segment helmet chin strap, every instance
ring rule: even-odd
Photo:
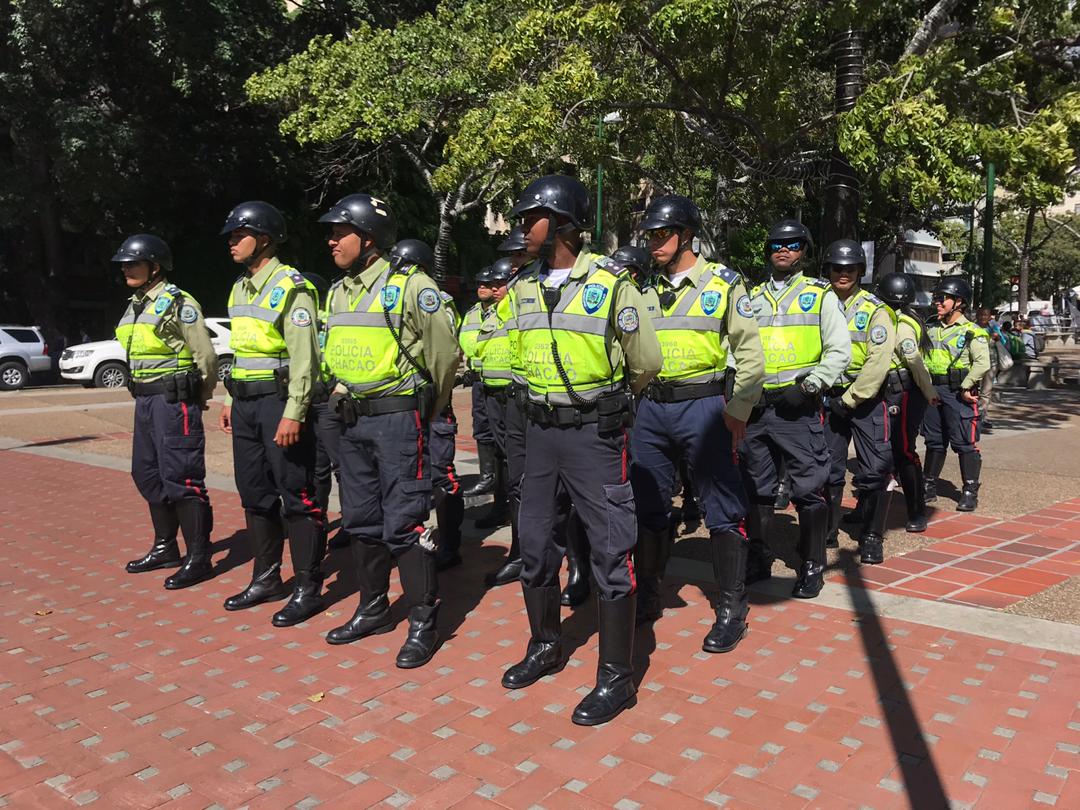
[[[363,251],[352,264],[346,273],[352,277],[364,270],[372,264],[372,259],[378,257],[380,253],[379,249],[374,240],[368,239],[371,246]],[[396,260],[394,264],[396,270],[397,265]]]
[[[260,261],[261,261],[267,251],[272,249],[274,244],[273,240],[269,240],[264,247],[256,250],[252,254],[244,263],[249,269]]]
[[[152,264],[156,269],[150,274],[146,282],[145,282],[136,289],[136,295],[145,295],[157,282],[163,275],[160,264],[155,262]]]
[[[681,236],[676,251],[673,256],[664,267],[665,272],[674,272],[678,262],[684,252],[692,247],[694,236],[692,233],[688,236]]]

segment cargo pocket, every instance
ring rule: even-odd
[[[613,559],[617,559],[629,553],[635,547],[637,536],[637,524],[634,498],[631,483],[627,482],[619,485],[604,485],[604,492],[607,514],[607,553]]]
[[[200,433],[187,436],[165,436],[164,441],[164,453],[160,454],[160,460],[165,478],[183,486],[191,486],[190,482],[203,480],[205,476],[205,435]]]

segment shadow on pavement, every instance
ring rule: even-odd
[[[214,576],[216,577],[226,573],[239,566],[247,564],[253,558],[246,530],[240,530],[225,538],[215,541],[212,545],[212,555],[216,555],[226,551],[226,556],[216,561],[214,567]]]

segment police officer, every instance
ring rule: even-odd
[[[710,540],[712,564],[719,589],[715,621],[702,646],[706,652],[719,653],[733,650],[745,633],[747,594],[744,582],[747,556],[746,541],[742,528],[747,512],[747,499],[735,460],[736,449],[745,434],[746,423],[762,392],[764,362],[757,324],[743,280],[737,273],[696,253],[693,243],[702,226],[699,209],[691,200],[678,194],[656,198],[648,207],[640,226],[649,239],[652,256],[663,272],[642,296],[660,343],[664,365],[639,402],[633,437],[632,479],[638,510],[639,529],[635,560],[643,619],[652,620],[662,616],[660,585],[672,544],[671,497],[677,463],[684,460],[695,489],[702,499]],[[728,352],[734,357],[735,371],[728,391]]]
[[[182,530],[188,551],[179,570],[165,580],[166,589],[181,589],[212,578],[210,535],[213,517],[205,483],[205,436],[201,417],[217,383],[217,360],[197,300],[166,280],[173,266],[170,248],[159,236],[138,233],[126,239],[111,260],[122,268],[127,286],[134,291],[126,312],[116,328],[116,335],[127,356],[132,381],[129,386],[136,401],[132,455],[132,475],[139,492],[147,501],[156,537],[149,551],[140,559],[127,562],[126,571],[138,573],[181,565],[177,541],[177,530]]]
[[[918,534],[926,530],[923,472],[916,446],[917,437],[928,405],[938,406],[940,401],[924,362],[922,352],[930,348],[925,326],[912,307],[916,291],[914,281],[905,273],[890,273],[882,278],[877,287],[877,295],[892,309],[897,322],[896,347],[885,387],[891,417],[890,440],[892,448],[894,470],[903,489],[908,515],[906,531]]]
[[[465,366],[462,382],[471,388],[472,432],[477,445],[479,476],[473,485],[462,492],[463,497],[471,498],[495,492],[496,486],[496,468],[497,450],[495,440],[487,414],[477,343],[483,321],[493,312],[495,303],[490,266],[485,266],[476,276],[478,301],[464,314],[458,335]]]
[[[847,322],[851,343],[851,361],[826,394],[829,411],[826,422],[826,435],[831,457],[829,481],[830,513],[828,544],[835,548],[846,476],[848,448],[854,438],[858,469],[853,481],[858,495],[857,521],[863,525],[857,531],[861,563],[874,564],[883,562],[883,543],[890,499],[887,491],[892,467],[892,454],[888,436],[889,416],[883,388],[895,348],[895,331],[891,310],[877,297],[860,287],[859,280],[866,270],[866,258],[861,244],[851,239],[840,239],[828,245],[823,264]]]
[[[928,408],[923,421],[923,433],[926,443],[926,457],[924,470],[926,503],[935,502],[937,479],[944,465],[947,444],[958,454],[963,486],[957,507],[958,511],[975,511],[980,483],[981,457],[977,444],[979,437],[978,385],[990,367],[989,340],[986,332],[965,316],[972,299],[971,286],[963,277],[953,276],[942,279],[932,294],[937,318],[927,325],[930,347],[924,354],[925,363],[940,400],[940,404]]]
[[[807,229],[796,220],[786,219],[775,224],[769,232],[764,250],[771,277],[751,291],[751,301],[765,355],[765,379],[762,400],[752,413],[739,454],[752,503],[747,522],[748,546],[747,583],[770,577],[773,558],[767,544],[778,486],[777,458],[786,459],[799,525],[798,549],[802,559],[793,595],[798,598],[815,598],[823,586],[826,536],[829,512],[825,491],[830,461],[822,424],[820,397],[823,390],[833,385],[851,361],[851,344],[846,322],[836,296],[827,282],[805,276],[802,268],[813,242]]]
[[[439,534],[436,555],[436,567],[441,572],[462,563],[460,552],[465,507],[461,484],[455,467],[456,444],[458,423],[449,399],[442,411],[431,419],[429,430],[429,450],[432,469],[433,497]],[[401,266],[414,265],[429,276],[433,275],[434,255],[432,248],[425,242],[415,239],[404,239],[396,243],[389,253],[391,262]],[[439,290],[444,312],[456,337],[462,324],[462,320],[453,297],[443,290]]]
[[[366,194],[350,194],[334,205],[319,221],[331,225],[329,241],[333,261],[346,275],[331,291],[325,356],[336,385],[330,402],[342,417],[344,428],[340,446],[344,530],[350,535],[360,589],[360,603],[350,621],[328,633],[327,643],[342,644],[394,629],[388,597],[391,566],[396,559],[404,595],[410,606],[408,635],[395,660],[400,668],[420,667],[432,658],[437,646],[438,587],[433,533],[423,527],[429,512],[434,477],[428,424],[445,410],[453,387],[459,351],[454,331],[435,283],[415,262],[417,251],[391,259],[388,254],[394,244],[396,228],[392,212],[384,201]]]
[[[525,657],[506,671],[501,682],[507,688],[524,688],[559,666],[561,656],[558,576],[564,551],[554,526],[554,506],[559,488],[565,489],[589,537],[602,539],[591,544],[592,573],[599,591],[599,659],[596,684],[572,712],[575,724],[602,724],[636,702],[632,657],[636,596],[631,554],[637,531],[633,494],[628,477],[628,429],[632,419],[632,396],[640,392],[661,366],[659,347],[650,320],[643,317],[641,296],[623,269],[599,256],[582,251],[580,233],[587,225],[590,208],[588,193],[578,180],[564,176],[546,176],[528,185],[510,213],[522,219],[528,251],[540,258],[515,287],[520,348],[528,389],[526,455],[519,520],[523,566],[521,580],[532,634]]]
[[[637,245],[630,244],[618,247],[610,256],[611,260],[615,262],[628,271],[631,279],[640,290],[651,280],[654,268],[652,256],[646,248]]]
[[[230,256],[246,270],[231,288],[228,305],[231,322],[230,346],[234,357],[232,372],[226,383],[229,396],[219,418],[222,431],[232,435],[235,476],[254,553],[253,579],[245,590],[225,600],[225,609],[238,610],[289,595],[280,574],[284,540],[282,517],[287,524],[295,581],[290,601],[271,618],[275,626],[284,627],[299,623],[323,610],[321,562],[325,554],[325,516],[314,491],[315,435],[308,413],[314,383],[319,374],[319,347],[315,323],[319,306],[313,285],[293,268],[282,263],[275,255],[287,236],[284,216],[273,206],[260,200],[237,205],[229,214],[220,234],[227,235]]]

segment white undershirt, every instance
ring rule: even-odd
[[[694,268],[693,266],[685,270],[670,274],[668,277],[669,282],[673,288],[678,288],[682,282]]]
[[[573,267],[567,268],[549,268],[541,277],[541,281],[544,286],[551,288],[561,287],[565,283],[573,269]]]

